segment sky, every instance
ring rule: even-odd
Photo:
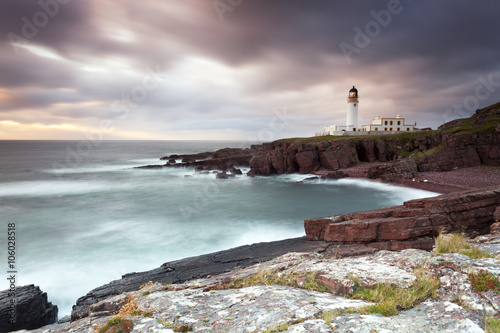
[[[359,124],[369,124],[374,116],[391,117],[399,115],[418,127],[436,127],[447,121],[470,116],[478,109],[500,101],[500,1],[431,0],[347,1],[305,0],[119,0],[1,0],[0,5],[0,139],[91,140],[139,139],[144,140],[236,140],[269,141],[286,137],[308,137],[330,125],[345,124],[348,91],[354,85],[359,91]]]

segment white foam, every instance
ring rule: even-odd
[[[129,171],[133,168],[139,165],[145,165],[143,164],[134,164],[129,164],[111,165],[101,166],[103,165],[97,166],[83,167],[67,168],[63,168],[45,169],[41,171],[49,174],[68,174],[91,173],[101,173],[106,172],[125,171]],[[157,162],[152,164],[162,164]]]
[[[415,199],[438,196],[440,193],[433,192],[424,190],[411,188],[392,184],[377,182],[364,179],[352,178],[343,178],[335,181],[338,185],[347,185],[373,189],[390,193],[400,197],[411,197]]]
[[[105,190],[109,188],[108,184],[99,182],[77,181],[62,181],[29,181],[10,183],[4,183],[0,189],[0,197],[17,196],[25,196],[32,197],[61,195],[70,195],[87,193],[101,191]]]

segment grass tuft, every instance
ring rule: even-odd
[[[288,330],[290,326],[290,324],[288,323],[282,323],[281,325],[277,325],[274,327],[270,329],[264,331],[263,333],[271,333],[284,332]]]
[[[500,333],[500,320],[499,318],[495,318],[492,317],[488,318],[487,317],[485,324],[485,328],[486,332],[491,333]]]
[[[324,292],[328,291],[327,287],[317,283],[317,272],[311,272],[304,275],[290,272],[274,272],[268,269],[266,269],[258,272],[252,276],[247,278],[243,278],[233,279],[229,282],[220,286],[220,289],[232,289],[241,288],[258,285],[278,285],[295,287],[299,288],[297,281],[298,278],[305,278],[306,283],[302,286],[300,288],[313,291]]]
[[[98,333],[127,333],[131,332],[133,328],[133,324],[132,321],[123,318],[119,316],[118,316],[111,319],[103,326],[98,330]]]
[[[352,310],[363,314],[368,314],[379,313],[385,316],[389,316],[396,315],[400,310],[409,309],[428,298],[432,298],[436,297],[436,293],[439,286],[439,281],[436,276],[422,272],[416,272],[417,278],[413,285],[407,288],[391,284],[378,284],[374,289],[362,288],[358,288],[352,297],[358,299],[370,301],[378,303],[376,304]]]
[[[468,244],[466,236],[460,233],[446,234],[440,233],[436,239],[435,237],[436,252],[437,254],[448,253],[457,253],[462,254],[468,256],[473,259],[486,258],[490,258],[493,256],[491,254],[476,247]]]
[[[157,318],[158,323],[159,323],[165,327],[167,328],[171,328],[174,332],[189,332],[193,331],[193,327],[187,324],[181,324],[183,323],[175,324],[170,321],[165,321],[159,318]]]

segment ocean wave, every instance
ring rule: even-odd
[[[437,196],[441,194],[439,193],[424,190],[411,188],[403,186],[398,186],[398,185],[379,182],[364,179],[352,178],[344,178],[336,181],[339,185],[355,186],[359,187],[372,189],[380,191],[389,192],[395,196],[402,197],[411,197],[415,199]]]
[[[75,181],[22,181],[24,182],[4,183],[0,189],[0,197],[16,196],[22,196],[35,197],[42,196],[65,195],[81,194],[106,190],[109,188],[109,184],[101,182]]]

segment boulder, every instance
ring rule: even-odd
[[[273,169],[267,158],[266,154],[263,152],[261,152],[254,155],[253,156],[250,161],[249,164],[253,175],[258,175],[267,176],[271,175]]]
[[[342,171],[338,170],[339,171],[332,171],[324,173],[321,177],[321,178],[328,179],[339,179],[348,177],[350,176]]]
[[[295,157],[296,157],[297,163],[299,166],[299,172],[302,174],[307,174],[312,172],[318,170],[320,165],[319,161],[318,154],[316,151],[312,150],[308,150],[306,151],[298,152]]]
[[[46,293],[42,292],[38,286],[30,285],[18,287],[14,290],[7,290],[0,292],[0,333],[2,333],[25,329],[29,330],[39,328],[46,325],[52,324],[57,322],[58,310],[57,306],[48,301]]]
[[[417,163],[413,160],[399,160],[397,161],[393,161],[372,167],[368,169],[367,174],[368,178],[372,179],[376,179],[378,178],[384,181],[390,182],[394,182],[401,179],[409,179],[414,178],[418,173]]]
[[[242,175],[242,173],[241,169],[239,169],[234,167],[232,168],[231,169],[232,174],[237,175]]]
[[[493,214],[493,220],[496,222],[500,222],[500,205],[498,208],[497,206]]]
[[[221,172],[216,175],[216,179],[228,179],[229,177],[229,175],[224,171]]]
[[[490,226],[490,230],[491,234],[496,235],[500,235],[500,222],[496,222],[494,223]]]

